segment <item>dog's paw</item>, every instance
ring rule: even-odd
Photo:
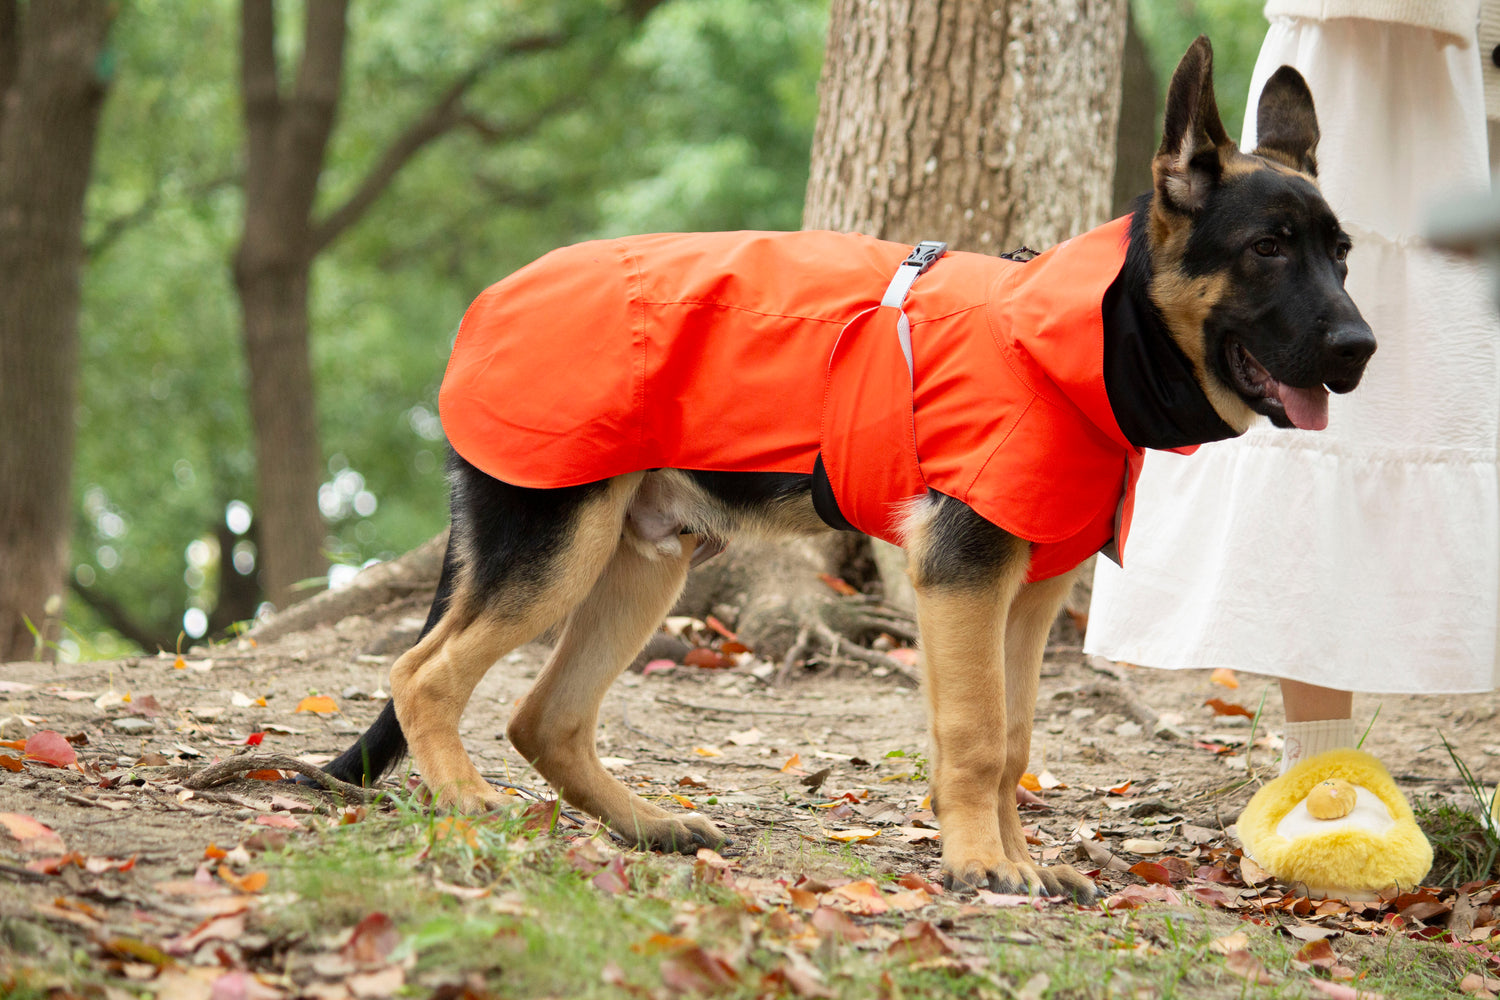
[[[657,820],[638,820],[633,829],[618,831],[640,849],[671,853],[694,854],[701,848],[718,850],[733,842],[702,815],[690,814],[682,817],[669,817]]]
[[[943,866],[943,885],[945,889],[963,894],[975,892],[982,889],[1005,894],[1029,894],[1035,891],[1028,881],[1027,873],[1019,866],[1003,858],[995,862],[987,864],[977,860],[951,863],[945,859]]]
[[[1036,870],[1047,895],[1067,897],[1079,905],[1090,905],[1096,900],[1096,887],[1092,880],[1068,865],[1057,865]]]

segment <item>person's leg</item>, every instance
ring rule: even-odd
[[[1353,746],[1355,737],[1352,716],[1352,692],[1322,687],[1295,680],[1281,679],[1280,685],[1286,722],[1281,769],[1282,774],[1304,759],[1334,749]]]

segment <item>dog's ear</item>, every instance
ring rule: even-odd
[[[1223,155],[1236,149],[1224,128],[1217,108],[1212,79],[1212,49],[1207,37],[1200,35],[1189,48],[1174,72],[1169,88],[1166,104],[1163,139],[1152,165],[1155,188],[1160,201],[1180,212],[1191,214],[1202,208],[1210,191],[1220,178],[1223,168]]]
[[[1300,73],[1290,66],[1282,65],[1268,80],[1260,96],[1257,113],[1257,145],[1254,154],[1276,159],[1310,175],[1316,176],[1315,149],[1320,137],[1311,91]]]

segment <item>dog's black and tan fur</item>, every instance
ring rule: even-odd
[[[577,487],[537,491],[496,481],[456,456],[452,463],[452,533],[435,602],[420,640],[392,668],[392,701],[367,733],[328,769],[353,782],[381,774],[409,747],[428,786],[444,804],[479,811],[500,801],[460,745],[458,721],[478,681],[501,656],[561,620],[561,635],[551,659],[509,722],[509,739],[565,799],[642,847],[688,851],[726,839],[705,816],[670,813],[634,794],[606,772],[595,753],[595,729],[602,696],[651,634],[680,592],[697,543],[751,533],[774,536],[827,530],[811,505],[809,475],[649,470]],[[1343,288],[1349,241],[1314,185],[1317,126],[1309,91],[1299,74],[1285,67],[1268,83],[1258,109],[1259,148],[1245,155],[1227,138],[1213,99],[1210,45],[1201,37],[1184,56],[1170,87],[1163,142],[1153,162],[1154,189],[1137,207],[1126,263],[1126,286],[1191,361],[1197,379],[1222,421],[1241,433],[1258,413],[1289,427],[1279,388],[1351,390],[1358,381],[1375,341]],[[910,514],[907,551],[918,602],[932,743],[934,805],[941,818],[944,874],[951,885],[1093,897],[1093,883],[1070,867],[1038,867],[1029,856],[1012,792],[1027,763],[1039,669],[1048,629],[1070,585],[1071,574],[1027,584],[1029,547],[952,498],[933,493]]]

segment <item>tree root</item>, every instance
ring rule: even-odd
[[[306,777],[325,790],[364,802],[368,802],[385,793],[381,790],[359,786],[335,778],[315,766],[283,754],[247,753],[228,758],[206,766],[187,777],[182,783],[186,789],[205,790],[227,782],[251,771],[272,769],[293,771]]]

